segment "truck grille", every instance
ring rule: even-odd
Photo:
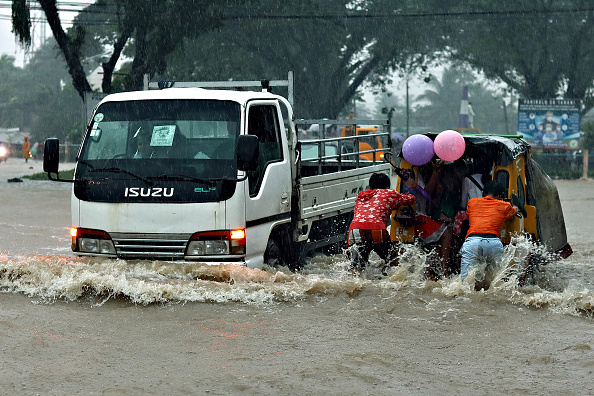
[[[151,234],[129,233],[110,233],[113,240],[118,257],[129,258],[172,259],[183,259],[186,245],[191,234]]]

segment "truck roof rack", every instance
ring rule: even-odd
[[[287,87],[288,91],[288,96],[287,98],[292,106],[294,105],[294,72],[289,70],[287,80],[233,81],[215,81],[193,82],[178,82],[170,80],[163,80],[156,82],[150,82],[148,73],[144,75],[143,90],[158,89],[164,89],[173,87],[180,88],[206,88],[215,89],[250,90],[261,89],[266,92],[270,92],[271,87]]]

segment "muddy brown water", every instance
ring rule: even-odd
[[[594,300],[594,181],[557,181],[570,241],[575,253],[569,258],[538,272],[534,285],[519,287],[513,282],[500,281],[487,291],[478,291],[456,277],[435,282],[425,280],[421,273],[426,257],[411,248],[400,265],[383,278],[373,267],[361,276],[348,275],[345,255],[311,257],[299,274],[268,268],[261,271],[229,266],[208,267],[198,263],[137,262],[76,258],[70,253],[70,184],[30,181],[7,183],[8,178],[40,171],[40,163],[19,164],[15,158],[0,165],[0,346],[0,394],[45,395],[169,395],[186,394],[232,395],[363,395],[459,395],[542,394],[577,395],[594,394],[594,324],[591,317]]]

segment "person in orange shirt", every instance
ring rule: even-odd
[[[515,215],[519,209],[503,200],[505,193],[505,187],[500,183],[496,181],[489,181],[485,183],[483,191],[483,197],[477,198],[472,198],[468,201],[467,212],[469,220],[469,229],[467,233],[465,241],[461,249],[461,276],[463,280],[467,277],[470,269],[478,264],[480,259],[485,258],[490,261],[493,261],[503,253],[503,245],[499,237],[504,222]]]
[[[23,158],[25,158],[25,161],[28,162],[28,160],[30,157],[30,140],[29,142],[27,135],[26,137],[25,135],[24,140],[22,147]]]

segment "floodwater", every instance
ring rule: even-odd
[[[426,258],[420,250],[412,246],[386,277],[380,275],[378,263],[360,276],[349,275],[344,254],[312,257],[299,273],[273,269],[253,270],[231,266],[206,266],[199,263],[134,262],[73,257],[70,252],[70,184],[45,181],[6,182],[8,178],[41,171],[41,164],[12,159],[0,165],[0,332],[2,339],[0,359],[0,394],[161,395],[165,394],[252,395],[365,395],[458,395],[541,394],[578,395],[594,394],[594,324],[592,319],[594,302],[594,181],[557,181],[569,237],[574,253],[570,258],[544,267],[534,276],[534,284],[518,288],[513,270],[501,269],[491,289],[478,291],[458,278],[430,281],[422,276]],[[519,241],[506,251],[508,261],[535,248]]]

